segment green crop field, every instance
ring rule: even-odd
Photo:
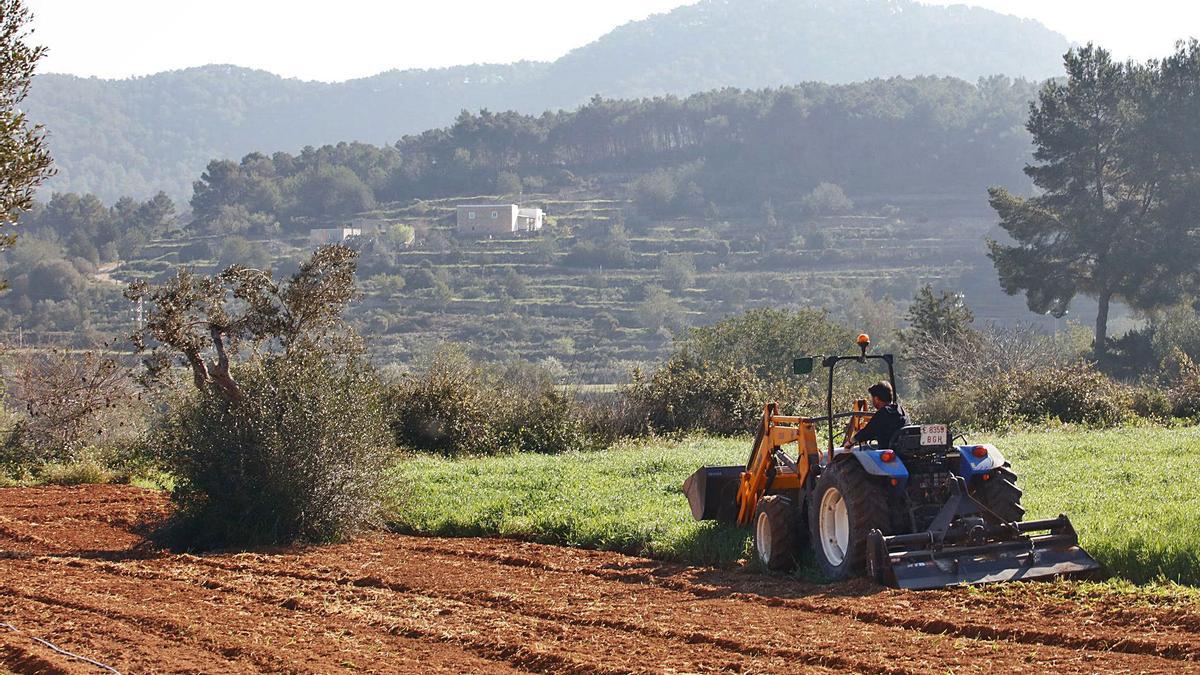
[[[557,456],[521,455],[461,460],[412,457],[397,467],[403,490],[398,497],[394,526],[398,531],[439,535],[497,535],[551,543],[607,549],[697,563],[731,564],[747,555],[747,532],[692,520],[679,484],[702,464],[735,464],[744,462],[750,439],[697,438],[627,444],[605,451]],[[1109,431],[1056,431],[1021,433],[992,439],[1016,466],[1030,518],[1069,514],[1081,535],[1083,545],[1114,575],[1137,583],[1160,580],[1200,585],[1200,472],[1193,470],[1196,452],[1200,452],[1200,427],[1183,429],[1133,428]]]

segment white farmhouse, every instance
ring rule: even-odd
[[[518,232],[533,232],[543,228],[544,214],[541,208],[522,208],[514,204],[480,204],[478,205],[458,205],[456,211],[456,229],[459,234],[472,235],[506,235]]]
[[[517,221],[519,206],[511,204],[504,205],[486,204],[479,205],[461,205],[456,208],[457,222],[457,232],[461,234],[489,235],[502,234],[510,234],[517,231]]]

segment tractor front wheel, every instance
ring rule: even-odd
[[[796,509],[787,498],[781,495],[769,495],[762,498],[758,504],[754,521],[754,542],[757,558],[769,571],[787,571],[793,568],[796,562]]]
[[[873,529],[887,534],[889,519],[886,494],[883,486],[869,475],[855,459],[849,458],[832,463],[819,477],[809,505],[809,522],[812,545],[818,565],[826,578],[832,582],[864,574],[868,544],[867,539]]]

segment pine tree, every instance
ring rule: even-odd
[[[1005,292],[1013,295],[1024,291],[1030,310],[1040,313],[1062,313],[1077,294],[1096,298],[1099,304],[1095,325],[1095,353],[1102,358],[1106,353],[1108,320],[1111,303],[1118,300],[1143,309],[1175,300],[1189,275],[1194,273],[1198,240],[1192,229],[1197,221],[1196,199],[1180,200],[1190,191],[1179,189],[1181,163],[1166,161],[1173,141],[1157,127],[1164,110],[1158,64],[1115,63],[1107,51],[1089,44],[1065,55],[1067,82],[1048,81],[1031,107],[1027,126],[1035,143],[1034,163],[1024,168],[1040,191],[1035,197],[1021,198],[1000,187],[989,189],[990,202],[1014,244],[989,241],[990,254]]]

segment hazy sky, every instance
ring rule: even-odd
[[[286,76],[331,81],[369,75],[393,68],[425,68],[477,62],[509,62],[522,59],[550,60],[595,39],[620,24],[692,2],[685,0],[389,0],[313,0],[26,0],[35,14],[35,41],[51,48],[40,70],[106,77],[124,77],[211,63],[225,63],[260,68]],[[1193,0],[973,0],[967,3],[1038,20],[1076,42],[1096,41],[1123,57],[1143,59],[1165,54],[1176,40],[1200,35],[1200,2]],[[932,4],[962,4],[962,0],[926,0]]]

